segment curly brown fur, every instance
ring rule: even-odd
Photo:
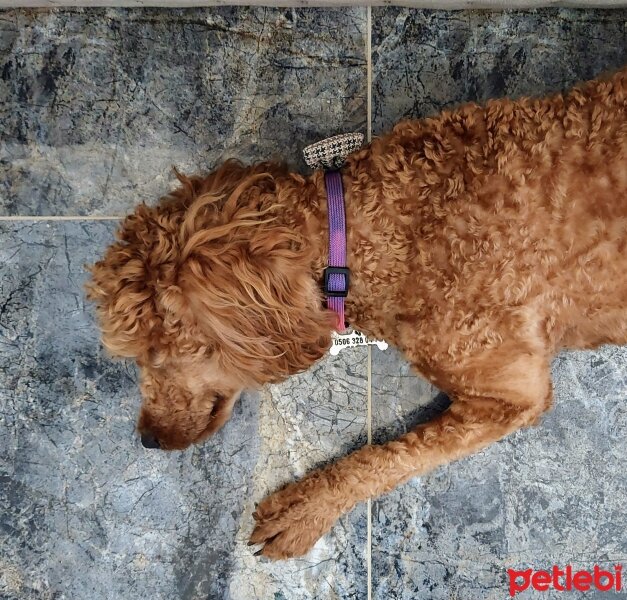
[[[448,411],[389,444],[367,446],[268,497],[255,512],[257,523],[250,542],[264,544],[261,553],[277,559],[304,554],[338,517],[362,500],[384,493],[409,478],[466,455],[538,419],[551,405],[550,359],[561,348],[627,342],[627,68],[612,76],[584,84],[567,93],[543,99],[495,100],[483,106],[470,104],[430,119],[402,122],[390,133],[350,157],[342,173],[347,198],[348,262],[353,277],[346,316],[357,328],[399,346],[418,372],[449,394],[453,402]],[[205,437],[225,423],[241,389],[280,380],[311,365],[328,349],[334,316],[324,309],[319,284],[327,258],[326,202],[322,172],[306,178],[269,163],[246,168],[231,160],[207,177],[180,177],[182,186],[153,209],[142,204],[123,224],[117,241],[93,268],[89,296],[97,302],[104,343],[115,354],[136,358],[141,368],[143,400],[138,428],[157,437],[164,448],[182,448]]]

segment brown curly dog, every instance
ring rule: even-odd
[[[444,413],[388,444],[367,446],[269,496],[257,508],[251,543],[264,544],[260,553],[273,559],[302,555],[353,505],[387,492],[404,481],[476,451],[522,427],[535,423],[552,404],[550,361],[560,348],[590,348],[604,343],[627,344],[627,70],[544,99],[496,100],[482,106],[470,104],[430,119],[400,122],[391,132],[350,156],[342,173],[346,199],[349,266],[352,278],[346,317],[356,328],[401,348],[417,372],[449,395],[453,403]],[[335,316],[324,307],[320,284],[328,253],[327,203],[322,171],[307,178],[270,163],[247,167],[230,160],[206,177],[179,177],[182,185],[154,208],[141,204],[122,224],[118,240],[92,269],[89,296],[96,302],[105,345],[113,354],[135,358],[141,370],[143,401],[138,426],[146,445],[177,450],[204,439],[225,424],[242,389],[278,381],[309,367],[328,350]]]

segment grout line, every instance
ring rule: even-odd
[[[367,22],[366,45],[367,71],[367,142],[370,143],[372,139],[372,29],[372,11],[371,6],[367,6]],[[372,500],[369,498],[367,502],[367,544],[366,548],[367,586],[367,600],[372,600]],[[372,346],[368,345],[367,362],[367,442],[370,446],[372,442]]]
[[[372,15],[371,6],[367,6],[367,24],[366,47],[367,69],[367,143],[371,142],[372,138]]]
[[[5,221],[5,222],[24,221],[108,221],[112,220],[119,221],[125,217],[119,216],[52,216],[19,215],[15,216],[0,216],[0,222]]]
[[[367,393],[367,443],[372,445],[372,348],[369,344],[368,348],[367,367],[367,386],[368,384]]]
[[[367,573],[367,600],[372,600],[372,500],[369,498],[367,502],[367,544],[366,551]],[[372,347],[368,344],[367,367],[367,441],[369,445],[372,443]]]

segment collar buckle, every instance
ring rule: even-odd
[[[329,266],[324,269],[323,291],[326,297],[331,297],[346,298],[348,294],[350,283],[350,270],[346,267],[337,267]],[[331,277],[335,275],[337,277]]]

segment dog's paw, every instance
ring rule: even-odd
[[[264,544],[256,554],[274,559],[282,559],[302,556],[310,550],[318,539],[330,529],[340,515],[338,508],[333,506],[332,497],[324,477],[319,474],[315,474],[299,482],[290,484],[281,490],[265,498],[257,507],[253,516],[256,521],[256,526],[251,536],[249,545]]]

